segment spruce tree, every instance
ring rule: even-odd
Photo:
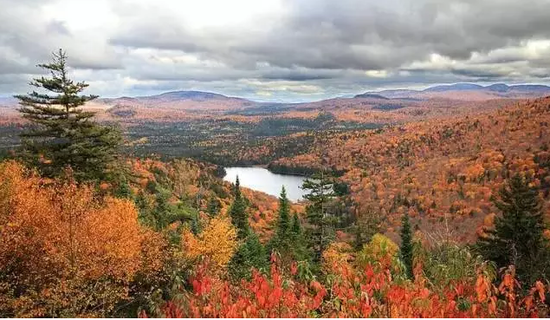
[[[61,175],[67,167],[71,168],[75,178],[79,180],[100,180],[106,178],[108,169],[114,160],[121,136],[119,131],[109,127],[99,125],[93,121],[94,113],[82,109],[83,104],[98,97],[94,95],[82,95],[81,92],[89,85],[83,82],[75,82],[68,77],[67,57],[64,51],[60,49],[58,53],[53,53],[53,62],[46,64],[38,64],[39,67],[49,71],[50,77],[35,78],[30,84],[41,92],[34,91],[25,95],[16,95],[20,105],[20,112],[24,118],[30,121],[30,128],[22,134],[22,157],[28,164],[36,167],[44,175],[50,177]]]
[[[487,259],[495,262],[499,268],[515,265],[517,274],[520,281],[525,282],[529,285],[536,280],[545,278],[548,273],[548,245],[543,237],[544,226],[542,206],[537,189],[529,184],[533,181],[528,177],[516,174],[502,187],[499,193],[499,199],[495,200],[495,205],[503,215],[495,217],[494,228],[484,230],[486,235],[478,239],[477,246],[483,256]]]
[[[238,280],[244,278],[250,278],[252,269],[253,268],[260,271],[267,271],[269,263],[268,256],[264,247],[261,243],[257,235],[252,231],[247,236],[244,242],[239,247],[231,259],[229,265],[229,272],[233,279]]]
[[[301,223],[300,223],[298,215],[295,212],[293,215],[291,230],[292,235],[301,235],[302,233]]]
[[[216,216],[219,213],[221,204],[214,194],[212,194],[208,202],[207,209],[207,213],[212,217]]]
[[[410,222],[408,213],[405,213],[402,218],[402,225],[400,234],[401,240],[400,253],[402,262],[405,266],[406,274],[409,279],[413,279],[413,252],[412,235]]]
[[[229,210],[229,214],[231,218],[232,224],[237,228],[237,234],[239,239],[245,239],[249,235],[250,229],[248,220],[248,216],[246,212],[247,205],[245,200],[241,193],[240,189],[240,185],[239,178],[237,177],[233,192],[234,192],[235,199]]]
[[[336,223],[335,218],[330,214],[328,206],[335,196],[333,189],[333,178],[324,172],[320,172],[305,180],[301,188],[310,191],[303,197],[311,202],[306,207],[307,220],[309,225],[307,230],[309,243],[311,248],[314,253],[314,262],[321,262],[322,253],[330,242],[333,235],[333,227]]]
[[[283,185],[279,199],[278,219],[277,221],[275,233],[274,235],[267,245],[268,253],[272,253],[272,251],[278,252],[283,258],[288,257],[292,260],[293,256],[292,251],[293,241],[291,233],[290,208],[290,204],[287,198],[286,193],[284,186]]]
[[[279,214],[277,226],[277,236],[281,239],[288,238],[288,234],[290,227],[290,204],[288,199],[286,195],[286,191],[283,185],[279,199]]]

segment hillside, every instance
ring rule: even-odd
[[[368,208],[378,210],[386,217],[385,224],[388,233],[395,239],[401,213],[408,211],[413,218],[415,227],[426,233],[449,230],[455,239],[462,241],[473,241],[481,231],[481,224],[490,225],[496,211],[491,199],[506,178],[515,171],[527,172],[535,176],[543,191],[549,219],[550,166],[548,149],[550,144],[550,98],[542,98],[502,109],[490,111],[475,115],[457,116],[446,119],[420,121],[373,131],[358,131],[321,137],[315,140],[309,152],[295,157],[281,159],[273,162],[272,167],[298,171],[302,168],[323,167],[345,172],[341,179],[349,184],[359,212],[367,212]]]

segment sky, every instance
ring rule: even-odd
[[[383,0],[199,0],[0,0],[0,97],[29,91],[28,82],[43,72],[35,65],[50,61],[52,52],[62,48],[67,51],[72,77],[90,84],[88,92],[106,97],[147,95],[176,90],[197,90],[214,92],[261,101],[310,101],[388,88],[422,88],[433,84],[462,82],[493,83],[550,83],[550,0]]]

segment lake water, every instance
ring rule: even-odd
[[[287,196],[289,200],[294,201],[302,200],[304,192],[300,187],[305,179],[304,177],[288,175],[275,174],[264,168],[256,167],[227,167],[225,169],[227,174],[223,179],[230,182],[235,183],[237,175],[239,177],[240,185],[251,189],[259,191],[278,197],[280,194],[282,186],[284,185],[286,190]]]

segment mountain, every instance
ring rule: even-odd
[[[150,96],[126,97],[101,99],[97,101],[114,107],[119,106],[138,108],[172,109],[183,110],[201,110],[205,111],[222,110],[237,110],[257,105],[257,103],[243,98],[234,97],[230,97],[220,94],[208,92],[196,91],[174,91]]]
[[[365,93],[363,94],[359,94],[354,96],[354,98],[365,98],[378,99],[385,100],[389,100],[391,99],[384,96],[377,94]]]
[[[379,95],[393,99],[397,98],[402,99],[418,99],[422,100],[431,99],[446,99],[468,101],[479,101],[495,99],[510,98],[518,99],[527,98],[536,98],[550,95],[550,86],[533,84],[513,85],[507,85],[502,83],[498,83],[486,86],[470,83],[458,83],[454,84],[433,86],[422,90],[398,89],[375,91],[368,92],[357,96],[368,95]]]
[[[441,85],[430,87],[422,91],[425,92],[437,92],[456,91],[462,91],[479,90],[484,88],[483,86],[475,84],[467,83],[456,83],[458,84],[446,85]]]

